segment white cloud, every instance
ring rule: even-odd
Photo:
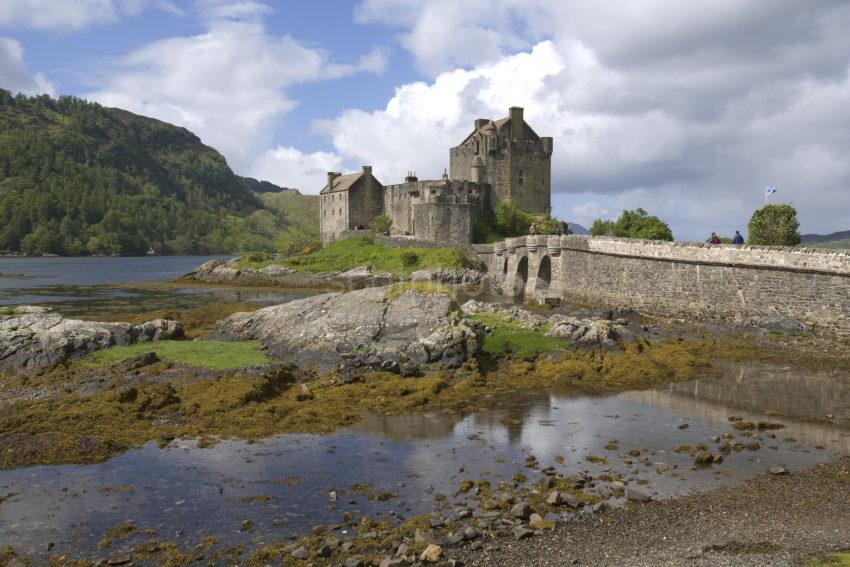
[[[110,23],[118,20],[122,17],[136,15],[148,4],[169,12],[176,13],[183,12],[170,0],[3,0],[0,4],[0,25],[11,25],[30,28],[59,31],[73,31],[100,24]]]
[[[383,109],[372,112],[350,110],[318,124],[348,165],[371,162],[380,180],[395,183],[407,169],[418,169],[421,177],[436,177],[448,163],[447,149],[464,138],[474,117],[506,114],[507,106],[524,105],[529,123],[542,135],[554,136],[553,190],[562,195],[560,215],[589,214],[589,209],[570,210],[592,202],[615,215],[622,209],[640,206],[669,220],[679,238],[700,238],[712,230],[726,233],[745,226],[752,210],[761,204],[764,184],[780,187],[777,198],[795,203],[806,231],[826,231],[850,228],[848,206],[835,206],[850,201],[850,80],[848,76],[850,45],[850,3],[827,0],[802,7],[792,0],[699,0],[679,4],[656,0],[609,3],[587,0],[458,0],[363,0],[356,12],[356,20],[398,27],[401,42],[423,71],[433,73],[433,81],[401,85]]]
[[[332,152],[319,151],[311,153],[304,153],[297,149],[289,147],[278,146],[263,153],[257,158],[248,175],[286,187],[297,188],[306,193],[316,194],[323,186],[328,171],[341,171],[343,167],[342,159],[339,155]]]
[[[323,50],[305,46],[290,36],[279,37],[268,34],[262,21],[256,19],[259,5],[251,2],[237,4],[207,3],[202,6],[208,19],[206,32],[195,36],[167,38],[148,44],[114,61],[100,77],[100,88],[87,96],[105,105],[118,107],[187,127],[200,136],[203,141],[221,151],[236,170],[249,170],[256,155],[269,147],[276,121],[297,106],[286,94],[288,88],[301,83],[338,78],[362,72],[382,72],[386,60],[380,51],[370,52],[354,63],[335,62]]]
[[[28,95],[48,94],[53,95],[54,91],[53,85],[48,81],[42,73],[30,73],[25,67],[23,58],[24,52],[20,43],[10,38],[0,37],[0,87],[15,92],[21,92]]]

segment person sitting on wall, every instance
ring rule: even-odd
[[[536,230],[535,225],[536,224],[532,223],[529,228],[529,235],[534,235],[536,234]]]
[[[717,233],[712,232],[710,237],[709,238],[706,242],[711,245],[720,244],[721,244],[721,242],[720,238],[715,234]]]
[[[744,240],[742,236],[739,231],[736,230],[732,240],[732,244],[736,245],[740,245],[744,244]]]

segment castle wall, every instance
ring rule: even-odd
[[[338,239],[341,233],[349,229],[349,197],[347,192],[342,191],[340,192],[332,193],[321,195],[320,210],[320,232],[323,244],[326,244],[334,240]]]
[[[416,229],[415,238],[426,240],[464,245],[468,245],[472,240],[472,230],[476,213],[476,205],[470,203],[430,202],[415,205],[414,209]]]
[[[824,250],[751,246],[710,246],[702,244],[647,241],[572,235],[564,237],[546,236],[513,238],[494,245],[479,245],[474,248],[496,279],[494,288],[501,293],[525,295],[534,299],[565,299],[582,303],[634,309],[657,315],[748,323],[769,316],[787,317],[798,321],[814,332],[850,338],[850,253]],[[544,255],[552,262],[551,282],[544,287],[536,277]],[[516,275],[521,258],[528,258],[528,277],[524,282]]]
[[[349,214],[347,230],[354,229],[360,227],[369,229],[375,216],[384,212],[384,194],[383,187],[371,176],[366,176],[349,190],[349,201],[352,205],[349,210]]]

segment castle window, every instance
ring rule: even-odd
[[[518,180],[518,186],[522,186],[524,183],[524,170],[518,170],[518,177],[517,182]]]
[[[339,212],[340,217],[342,214],[342,210],[340,207]]]

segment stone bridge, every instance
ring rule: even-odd
[[[473,251],[486,265],[495,292],[536,302],[555,302],[566,300],[587,304],[636,309],[656,315],[741,322],[752,322],[775,317],[794,319],[812,331],[850,338],[850,250],[831,250],[789,247],[742,246],[636,240],[604,237],[538,235],[512,238],[493,244],[473,246]]]

